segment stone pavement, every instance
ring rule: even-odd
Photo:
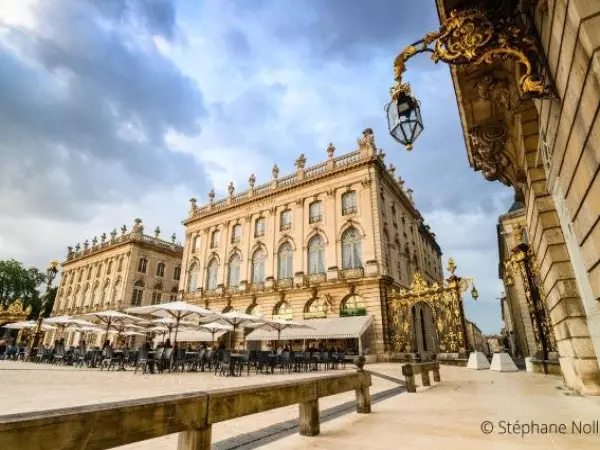
[[[442,366],[441,370],[442,382],[430,388],[420,388],[417,394],[404,394],[398,383],[401,372],[398,364],[372,364],[365,368],[384,376],[373,376],[373,414],[361,415],[354,413],[354,393],[350,392],[321,399],[321,434],[316,437],[302,437],[297,434],[298,407],[294,405],[217,424],[213,428],[213,447],[218,450],[259,448],[288,449],[396,449],[400,447],[458,449],[518,449],[525,447],[536,449],[600,449],[600,431],[597,424],[590,435],[583,435],[572,429],[572,421],[598,424],[600,417],[600,398],[573,396],[563,389],[561,379],[523,372],[513,373],[500,373]],[[4,414],[184,392],[220,387],[245,385],[325,375],[327,373],[264,376],[254,375],[238,378],[216,377],[212,374],[170,374],[141,376],[128,372],[100,372],[96,370],[49,367],[45,365],[0,361],[0,379],[3,387],[0,391],[0,413]],[[121,447],[120,450],[176,449],[177,437],[173,435]],[[501,421],[530,425],[534,422],[538,434],[500,434],[508,426]],[[542,434],[544,424],[565,425],[567,434]],[[489,434],[482,433],[483,421],[490,421],[493,429]]]

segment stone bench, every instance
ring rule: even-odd
[[[358,413],[371,413],[371,403],[369,389],[371,378],[370,373],[360,370],[353,373],[260,385],[211,390],[206,391],[44,411],[0,416],[0,449],[39,450],[70,450],[80,449],[95,450],[106,449],[167,435],[178,433],[178,450],[207,450],[211,448],[211,434],[212,424],[295,404],[299,404],[299,431],[301,435],[314,436],[320,433],[318,398],[355,390]]]
[[[429,362],[406,364],[402,366],[402,373],[405,378],[406,388],[409,393],[416,393],[415,375],[420,374],[423,386],[431,386],[431,382],[429,372],[433,372],[433,378],[436,383],[441,381],[439,369],[440,365],[438,361],[431,361]]]

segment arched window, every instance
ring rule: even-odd
[[[326,312],[324,304],[319,298],[313,298],[306,303],[304,314],[304,319],[315,318],[322,318],[326,317]]]
[[[138,280],[134,285],[132,293],[132,297],[131,304],[133,306],[142,306],[143,296],[144,283],[142,280]]]
[[[283,300],[278,302],[274,308],[273,313],[273,319],[284,319],[291,320],[293,317],[293,311],[291,306],[289,302]]]
[[[179,265],[174,268],[173,280],[178,281],[180,280],[181,274],[181,265],[180,267]]]
[[[189,269],[188,278],[188,292],[195,292],[198,287],[199,266],[197,262],[193,262],[190,267]]]
[[[324,245],[321,236],[317,235],[313,236],[308,244],[308,274],[314,274],[325,273],[325,262]]]
[[[169,301],[172,302],[176,301],[177,299],[178,293],[178,289],[177,287],[173,287],[171,290]]]
[[[138,272],[145,273],[146,273],[148,260],[145,258],[143,257],[139,259],[138,266]]]
[[[199,251],[200,245],[200,236],[195,236],[193,239],[192,252],[196,252]]]
[[[342,268],[344,269],[362,268],[361,245],[361,240],[360,235],[357,229],[350,227],[342,234]]]
[[[117,279],[113,287],[112,293],[111,304],[112,306],[116,305],[117,301],[121,302],[121,291],[120,293],[121,287],[121,280]]]
[[[212,258],[209,263],[207,267],[206,290],[213,290],[217,288],[218,281],[218,262],[216,258]]]
[[[159,277],[164,277],[165,267],[165,263],[163,262],[159,262],[157,265],[156,276]]]
[[[262,317],[263,315],[261,307],[257,304],[252,304],[254,305],[249,306],[246,311],[246,314]]]
[[[293,278],[293,252],[291,244],[288,242],[284,242],[280,247],[278,253],[278,279],[289,279]]]
[[[252,259],[252,283],[256,284],[264,282],[265,278],[265,268],[266,252],[262,249],[257,249],[254,253]]]
[[[254,236],[257,237],[261,237],[265,235],[265,222],[264,218],[258,218],[255,223],[255,229]]]
[[[360,316],[368,314],[363,300],[361,296],[355,295],[350,295],[344,299],[341,303],[340,312],[340,316],[344,317],[347,316]]]
[[[234,253],[236,254],[232,255],[229,261],[228,274],[228,287],[238,287],[240,280],[240,269],[241,259],[238,253]]]
[[[162,291],[163,287],[161,283],[156,283],[153,288],[152,296],[151,300],[151,304],[154,305],[160,304],[162,301]]]

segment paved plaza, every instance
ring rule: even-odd
[[[353,412],[354,392],[349,392],[319,400],[322,418],[321,433],[318,437],[300,437],[293,425],[298,416],[298,407],[295,405],[213,425],[213,442],[216,449],[237,448],[318,449],[396,449],[401,445],[411,448],[480,449],[532,448],[537,449],[595,449],[600,447],[600,432],[597,425],[600,418],[600,399],[595,397],[577,397],[564,390],[560,379],[527,373],[500,373],[488,371],[474,371],[463,368],[441,367],[442,382],[430,388],[420,388],[417,394],[404,393],[398,382],[401,373],[399,364],[373,364],[366,367],[375,373],[371,391],[374,401],[372,415],[360,415]],[[1,414],[31,411],[204,390],[214,388],[257,384],[327,375],[327,372],[285,375],[253,375],[234,378],[215,376],[211,373],[195,373],[134,376],[133,371],[108,373],[94,370],[0,361],[0,378],[4,387],[0,392]],[[120,447],[121,450],[148,450],[176,448],[176,435],[165,437]],[[513,430],[516,434],[501,433],[507,426],[503,421],[522,424],[536,424],[540,433],[522,435],[522,429]],[[543,424],[566,424],[567,434],[543,434]],[[588,434],[578,434],[571,424],[575,421],[592,424]],[[482,433],[482,423],[488,420],[493,428],[490,434]],[[488,432],[490,424],[483,425]]]

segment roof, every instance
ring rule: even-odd
[[[290,328],[282,330],[280,337],[283,340],[308,339],[335,339],[358,338],[368,329],[372,322],[372,316],[354,316],[350,317],[342,317],[319,319],[299,320],[294,322],[305,324],[311,328]],[[258,329],[248,334],[245,341],[262,341],[277,340],[277,332],[266,329]]]

